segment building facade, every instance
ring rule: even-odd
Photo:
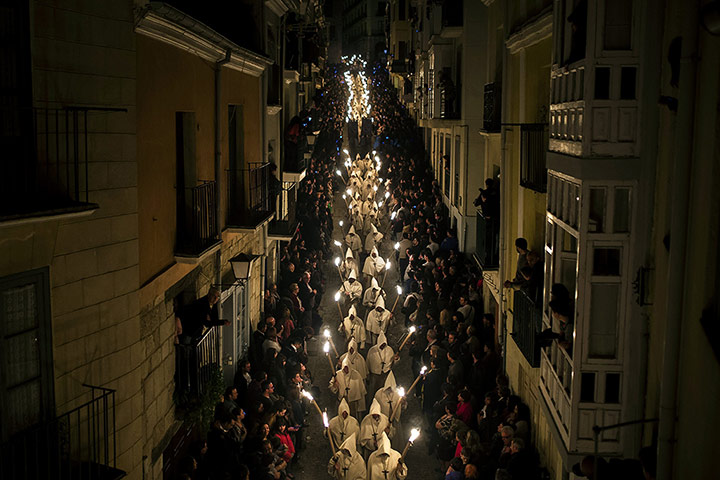
[[[234,7],[233,13],[244,12],[255,26],[234,37],[212,9],[194,10],[196,3],[179,1],[164,3],[138,1],[88,2],[10,2],[2,32],[8,47],[0,60],[4,71],[13,72],[3,93],[2,140],[10,154],[3,161],[3,209],[0,218],[0,239],[7,246],[0,258],[3,370],[0,387],[3,470],[20,479],[22,471],[81,461],[118,470],[129,478],[172,478],[175,459],[192,432],[181,404],[189,396],[203,394],[206,368],[215,365],[222,381],[231,381],[240,358],[247,353],[250,332],[262,314],[264,288],[276,280],[279,247],[296,233],[294,197],[305,167],[285,158],[285,132],[291,118],[304,109],[322,82],[323,49],[305,53],[313,74],[303,78],[285,62],[298,53],[287,39],[287,18],[300,13],[296,0],[247,1]],[[230,324],[209,330],[197,343],[183,344],[178,315],[183,306],[205,296],[212,286],[220,289],[219,317]],[[197,365],[186,352],[199,348],[207,349],[211,364]],[[247,280],[231,273],[235,260],[250,268]],[[303,159],[313,143],[306,140],[298,154]],[[282,187],[271,191],[274,181]]]
[[[344,56],[360,55],[371,64],[380,61],[384,61],[387,52],[386,39],[386,16],[387,2],[383,0],[344,0],[342,34],[342,51]]]
[[[717,254],[712,246],[717,236],[717,108],[718,76],[717,41],[712,1],[685,6],[671,0],[658,8],[644,1],[585,0],[464,2],[459,28],[447,23],[449,5],[419,0],[410,4],[416,67],[410,76],[393,56],[389,63],[398,93],[418,119],[437,180],[457,226],[461,249],[472,254],[483,271],[485,311],[496,314],[498,338],[511,388],[532,410],[532,441],[550,478],[574,478],[571,466],[592,453],[615,458],[636,458],[643,446],[657,452],[657,478],[713,478],[711,444],[690,447],[693,438],[710,438],[720,419],[710,404],[720,388],[717,324]],[[515,278],[518,255],[513,242],[521,236],[542,260],[543,288],[536,296],[521,288],[504,288],[504,281]],[[499,220],[472,205],[472,199],[487,177],[499,187]],[[395,28],[397,2],[391,2],[390,55],[396,55],[405,32]],[[567,311],[553,313],[551,292],[568,291]],[[570,323],[568,338],[553,339],[548,333],[561,331],[561,315]],[[403,81],[412,81],[413,99],[407,98]],[[705,412],[702,422],[694,422],[692,412]]]

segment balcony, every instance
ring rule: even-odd
[[[220,349],[218,328],[214,327],[208,330],[199,338],[194,340],[188,345],[176,345],[176,391],[177,397],[183,399],[196,398],[204,394],[213,377],[213,373],[220,370]]]
[[[91,389],[89,393],[90,399],[81,405],[54,419],[12,436],[2,446],[0,457],[0,478],[18,480],[111,480],[124,478],[125,472],[116,468],[115,390],[87,385],[82,385]]]
[[[217,229],[216,218],[216,183],[212,181],[204,181],[198,186],[186,188],[179,194],[177,214],[176,260],[183,263],[197,263],[220,245]]]
[[[36,218],[61,215],[77,215],[97,209],[99,205],[89,202],[89,160],[88,114],[93,111],[116,112],[125,109],[96,109],[80,107],[67,107],[58,109],[44,108],[0,108],[0,122],[3,126],[0,140],[6,160],[0,164],[0,221],[12,221],[27,218]]]
[[[228,229],[239,231],[255,230],[261,225],[269,221],[275,212],[277,194],[274,190],[273,184],[278,182],[270,171],[271,163],[249,163],[249,168],[240,170],[228,170]]]
[[[544,124],[522,124],[521,129],[520,172],[520,185],[540,193],[547,193],[547,178],[546,155],[548,145],[547,126]]]
[[[268,230],[268,238],[272,240],[289,241],[294,237],[298,230],[298,222],[296,219],[296,202],[297,192],[295,183],[284,182],[276,210],[276,218],[270,222]]]
[[[409,73],[407,62],[403,59],[398,60],[393,60],[390,66],[390,72],[397,74],[404,74]]]
[[[530,365],[534,368],[540,367],[540,346],[536,336],[540,334],[542,326],[542,309],[528,295],[525,291],[514,291],[513,300],[513,329],[512,336],[516,344]]]
[[[574,376],[572,359],[565,349],[559,345],[558,340],[553,340],[550,346],[543,348],[540,354],[540,372],[541,376],[540,388],[560,433],[564,439],[567,449],[570,441],[570,429],[572,421],[572,410],[571,395]]]
[[[499,266],[499,219],[488,218],[483,214],[481,210],[478,210],[476,218],[476,244],[475,255],[478,262],[483,270],[496,270]]]
[[[490,133],[496,133],[500,132],[501,120],[501,85],[498,81],[494,83],[486,84],[484,87],[484,98],[483,121],[483,131]]]

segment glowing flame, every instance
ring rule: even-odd
[[[343,149],[343,152],[348,155],[349,155],[349,153],[348,149]]]
[[[376,162],[380,162],[380,157],[376,155],[374,158]]]
[[[343,193],[342,198],[345,200],[347,198],[345,193],[344,195]]]
[[[338,246],[338,247],[342,245],[341,242],[337,241],[339,240],[334,240],[334,245]]]
[[[375,185],[374,184],[373,189],[376,193],[378,189],[378,187],[379,186]]]
[[[390,195],[390,192],[386,191],[384,195],[385,198],[388,199]]]
[[[409,437],[409,442],[412,443],[418,438],[420,434],[420,430],[418,429],[412,429],[411,432],[410,439]]]
[[[344,221],[342,220],[339,221],[339,226],[342,227],[344,226]],[[345,195],[342,196],[345,197]]]
[[[341,296],[340,291],[337,291],[335,294],[334,298],[336,302],[339,301]]]
[[[331,336],[330,330],[326,328],[323,332],[323,336],[329,339]]]
[[[403,291],[401,286],[397,285],[399,286],[396,286],[396,290],[398,295],[402,295]]]
[[[400,246],[399,242],[396,242],[394,245],[394,249],[399,251]]]
[[[427,371],[427,367],[425,366],[424,366],[421,368],[420,375],[425,375],[426,371]]]
[[[342,174],[340,170],[338,170],[340,169],[336,170],[336,174],[339,176],[342,176]]]
[[[403,397],[405,396],[405,389],[403,387],[399,387],[397,390],[398,395],[402,398]]]
[[[325,428],[329,428],[329,423],[328,419],[327,412],[323,412],[323,423]]]
[[[417,330],[415,326],[411,326],[409,329],[410,334],[414,334],[416,331]]]
[[[385,266],[385,270],[389,270],[391,267],[391,263],[389,259],[386,262]]]
[[[398,213],[394,211],[393,213],[392,211],[391,218],[393,221],[396,218],[397,214]]]
[[[326,341],[323,347],[323,349],[324,353],[328,354],[330,350],[330,346],[329,342]]]
[[[352,191],[351,189],[347,189],[346,192],[346,193],[348,196],[352,196]]]
[[[309,400],[312,401],[314,400],[312,395],[308,392],[304,390],[302,390],[300,394]]]
[[[338,266],[340,265],[340,257],[336,257],[334,260],[335,265]]]

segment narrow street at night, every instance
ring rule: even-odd
[[[0,0],[0,480],[718,480],[720,376],[720,0]]]

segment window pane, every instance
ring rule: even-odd
[[[3,360],[5,367],[5,387],[17,385],[30,379],[39,377],[40,373],[40,362],[39,341],[38,337],[39,333],[39,329],[34,329],[22,334],[6,338],[3,344]]]
[[[4,335],[11,335],[38,326],[38,318],[36,308],[36,286],[35,283],[5,290],[0,298],[2,305],[0,312],[2,312],[2,325],[0,325],[0,331]]]
[[[588,223],[588,232],[604,232],[605,204],[605,189],[601,188],[590,188],[590,195],[589,214]]]
[[[593,255],[593,275],[602,276],[620,276],[620,249],[616,248],[595,248]]]
[[[610,99],[610,67],[595,67],[595,99]]]
[[[604,403],[620,403],[620,373],[608,373],[606,376],[605,395],[605,399]]]
[[[593,372],[583,372],[581,376],[581,383],[580,402],[595,402],[595,380],[596,374]]]
[[[629,50],[631,46],[632,1],[633,0],[606,0],[605,5],[605,15],[604,48],[607,50]]]
[[[620,290],[620,284],[602,284],[594,283],[591,287],[591,298],[589,334],[589,357],[614,358],[616,354],[616,338],[618,303]]]
[[[615,188],[615,193],[613,229],[617,233],[625,233],[630,231],[630,219],[631,215],[630,206],[630,188]]]
[[[621,67],[621,74],[620,97],[622,99],[632,100],[636,98],[636,67]]]

